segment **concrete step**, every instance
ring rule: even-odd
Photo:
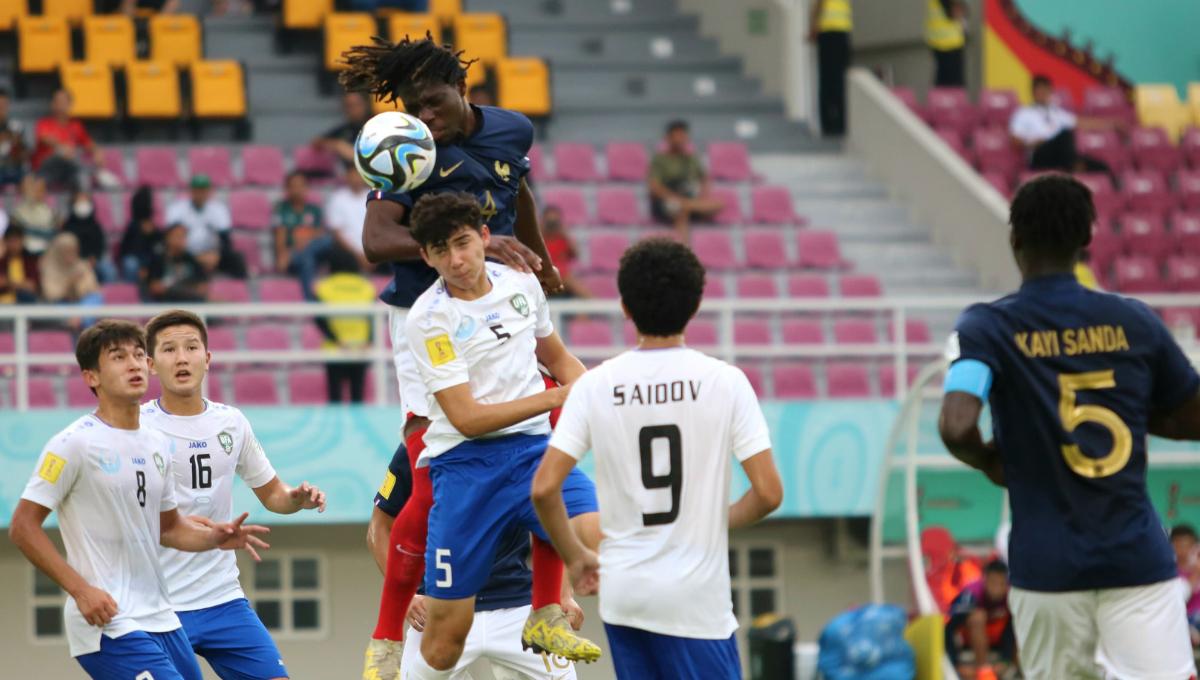
[[[629,31],[560,33],[556,28],[543,31],[532,31],[514,35],[510,49],[513,54],[528,54],[541,56],[552,61],[562,57],[581,57],[602,58],[609,55],[630,59],[640,59],[648,62],[687,59],[710,58],[719,54],[716,42],[689,31],[658,32],[634,30]]]
[[[707,114],[725,113],[742,117],[769,116],[783,119],[784,112],[782,103],[775,98],[762,95],[749,95],[742,97],[728,95],[720,96],[667,99],[661,98],[626,98],[617,100],[583,96],[555,99],[555,116],[593,115],[603,113],[622,117],[627,114],[657,114],[671,118],[683,116],[691,121],[693,110],[702,110]]]
[[[546,127],[546,135],[540,141],[583,141],[595,143],[611,139],[631,140],[651,144],[657,143],[661,138],[663,126],[668,120],[685,114],[691,126],[693,140],[700,144],[714,140],[742,140],[753,150],[803,150],[811,147],[813,141],[805,126],[786,120],[779,114],[757,115],[739,115],[735,113],[711,112],[706,109],[693,111],[629,112],[619,116],[606,112],[555,114]]]
[[[498,12],[504,14],[511,24],[549,23],[557,27],[563,23],[591,21],[595,22],[634,23],[680,19],[672,0],[470,0],[464,5],[468,12]]]
[[[951,258],[927,241],[920,240],[908,242],[886,243],[877,241],[869,242],[842,242],[843,255],[854,261],[858,268],[876,272],[915,269],[926,271],[956,269]]]
[[[762,97],[759,83],[735,73],[725,72],[713,74],[698,72],[694,74],[626,71],[583,72],[555,65],[552,78],[553,97],[556,102],[574,99],[607,99],[635,101],[639,99],[666,99],[703,101],[712,97]]]

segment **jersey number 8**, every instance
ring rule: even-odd
[[[1077,444],[1062,445],[1062,454],[1067,464],[1075,473],[1088,478],[1100,478],[1114,475],[1126,466],[1131,456],[1132,444],[1132,435],[1129,428],[1113,410],[1097,405],[1077,405],[1076,392],[1083,390],[1097,390],[1113,388],[1116,384],[1113,370],[1106,370],[1083,373],[1059,375],[1060,394],[1059,411],[1064,429],[1069,433],[1085,423],[1093,423],[1109,430],[1113,440],[1112,448],[1107,455],[1100,458],[1092,458],[1083,454]]]

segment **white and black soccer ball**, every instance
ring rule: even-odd
[[[406,192],[415,189],[428,179],[434,169],[436,158],[436,147],[430,131],[422,121],[411,115],[397,111],[388,111],[376,115],[366,122],[360,131],[355,142],[354,162],[360,175],[372,188],[386,192]]]

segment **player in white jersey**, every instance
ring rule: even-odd
[[[236,408],[202,399],[202,388],[212,358],[207,348],[207,330],[201,318],[185,310],[172,310],[155,316],[145,327],[151,368],[162,386],[162,398],[142,405],[142,423],[167,435],[174,472],[175,491],[181,513],[217,522],[227,521],[233,514],[232,495],[235,475],[242,478],[268,510],[285,515],[305,509],[324,510],[325,493],[305,482],[293,489],[279,479],[244,415]],[[170,599],[195,652],[206,659],[220,677],[226,680],[263,680],[289,677],[273,639],[244,596],[234,555],[226,553],[187,553],[164,547],[160,553]]]
[[[658,678],[709,680],[742,678],[734,634],[738,625],[732,610],[727,548],[728,530],[757,522],[780,505],[783,489],[772,458],[768,428],[749,382],[739,369],[685,347],[684,328],[699,307],[704,286],[704,269],[688,247],[669,240],[648,240],[631,247],[622,258],[617,279],[623,307],[638,329],[638,348],[615,357],[581,377],[572,389],[533,484],[533,500],[540,519],[569,568],[578,593],[594,592],[599,579],[600,607],[619,679]],[[599,558],[578,540],[567,523],[561,485],[589,449],[595,453],[603,537]],[[731,456],[740,462],[750,481],[750,491],[730,506]]]
[[[144,335],[138,326],[127,321],[103,320],[81,333],[75,353],[85,381],[98,397],[98,410],[76,421],[49,441],[11,519],[10,537],[30,562],[50,577],[69,595],[63,611],[70,652],[91,677],[106,680],[200,680],[201,672],[169,600],[158,557],[159,544],[190,552],[268,546],[255,536],[268,532],[265,527],[242,525],[246,514],[231,522],[200,524],[178,512],[172,480],[172,466],[167,439],[155,430],[139,426],[139,402],[148,386]],[[51,511],[56,511],[67,556],[64,561],[42,526]]]

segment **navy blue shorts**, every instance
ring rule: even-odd
[[[114,638],[102,634],[99,652],[81,655],[75,658],[88,675],[97,680],[202,680],[202,674],[184,630],[180,628],[173,631],[159,633],[155,632],[136,631]]]
[[[476,595],[486,582],[500,541],[515,526],[549,540],[538,520],[530,498],[532,481],[548,444],[548,437],[519,434],[499,438],[467,441],[430,460],[430,474],[433,486],[434,503],[429,516],[425,581],[426,594],[439,599],[460,599]],[[598,511],[595,487],[587,476],[576,469],[564,480],[563,497],[570,517]]]
[[[223,680],[267,680],[289,676],[278,649],[264,626],[244,597],[212,607],[198,610],[177,612],[195,653],[203,657]]]
[[[741,680],[742,674],[736,637],[732,635],[727,639],[698,639],[664,635],[629,627],[604,623],[616,674],[618,680]]]

